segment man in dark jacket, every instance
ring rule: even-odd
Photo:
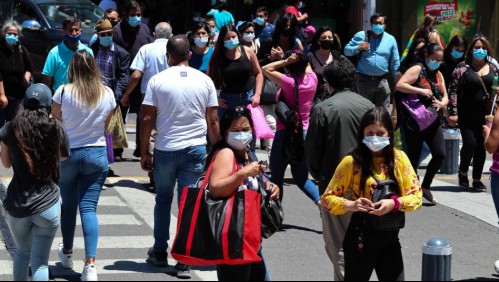
[[[113,36],[114,42],[122,47],[130,53],[130,61],[133,62],[141,47],[152,42],[151,33],[147,25],[142,23],[142,11],[139,3],[135,1],[131,1],[126,5],[123,19],[119,24],[115,26]],[[142,102],[142,95],[140,91],[141,87],[139,82],[139,84],[132,93],[130,97],[130,112],[137,113],[139,112]],[[134,152],[134,157],[140,157],[140,137],[137,131],[136,138],[136,149]],[[140,120],[137,114],[137,126],[141,126],[139,124]],[[133,72],[131,69],[130,74]]]
[[[307,166],[312,176],[319,181],[319,191],[323,195],[337,167],[341,161],[356,145],[357,132],[362,118],[366,112],[374,107],[373,103],[353,91],[355,76],[355,68],[349,60],[342,56],[337,56],[333,62],[324,68],[324,79],[331,97],[316,105],[312,111],[305,147]],[[339,216],[331,215],[327,210],[322,208],[323,234],[326,246],[326,251],[334,266],[335,281],[343,281],[344,265],[342,248],[344,236],[350,220],[351,214]]]
[[[130,63],[130,54],[124,49],[118,45],[113,43],[113,28],[111,22],[107,20],[102,20],[97,23],[97,29],[98,39],[91,47],[94,53],[104,84],[113,90],[118,105],[119,105],[127,86],[130,77],[129,73]],[[114,149],[115,161],[122,161],[123,148]],[[125,118],[126,116],[127,107],[121,107],[122,114]]]

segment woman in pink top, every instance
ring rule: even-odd
[[[318,83],[317,76],[312,70],[305,55],[298,51],[287,53],[284,60],[276,61],[261,68],[266,77],[281,87],[280,95],[284,95],[284,97],[277,97],[281,100],[284,100],[291,110],[295,108],[295,79],[298,85],[298,111],[302,119],[304,136],[308,130],[310,113]],[[283,181],[288,162],[283,159],[283,143],[285,138],[286,128],[284,124],[278,120],[277,123],[277,129],[270,157],[270,167],[272,172],[271,181],[280,187],[283,187]],[[320,205],[320,195],[317,187],[308,177],[308,171],[304,160],[296,165],[291,164],[291,169],[293,178],[300,189],[316,204]],[[278,71],[283,67],[286,71],[287,75]],[[283,192],[281,188],[280,198],[282,202]]]

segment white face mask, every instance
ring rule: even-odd
[[[381,151],[385,148],[390,145],[390,138],[388,137],[368,136],[364,138],[363,142],[372,152],[376,153]]]
[[[228,135],[227,139],[227,143],[234,149],[238,150],[242,150],[246,148],[251,142],[253,139],[252,132],[229,132]]]
[[[206,47],[207,43],[209,42],[209,38],[207,37],[196,37],[198,38],[194,38],[194,42],[197,47],[202,48]]]
[[[244,33],[243,36],[243,40],[246,42],[252,42],[255,38],[255,34],[253,33]]]

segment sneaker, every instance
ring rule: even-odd
[[[72,254],[64,254],[63,249],[63,244],[59,244],[58,255],[59,258],[61,263],[61,266],[66,269],[73,269],[73,265]]]
[[[155,252],[153,248],[150,248],[148,252],[148,255],[147,262],[159,267],[166,267],[168,266],[168,262],[167,258],[168,256],[166,251],[159,252]]]
[[[478,181],[473,181],[472,187],[473,189],[474,190],[478,192],[484,192],[488,189],[487,188],[483,183],[484,182]]]
[[[191,271],[191,267],[183,264],[182,263],[178,263],[175,265],[175,269],[177,272],[177,278],[182,279],[190,279],[192,278]]]
[[[97,272],[96,268],[94,264],[88,264],[90,265],[85,265],[83,271],[81,275],[81,281],[98,281]]]

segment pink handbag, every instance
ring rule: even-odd
[[[250,110],[252,118],[254,129],[255,134],[257,138],[262,139],[273,139],[275,135],[274,133],[268,124],[266,120],[266,117],[263,110],[258,106],[259,107],[254,107],[250,104],[246,107]]]

